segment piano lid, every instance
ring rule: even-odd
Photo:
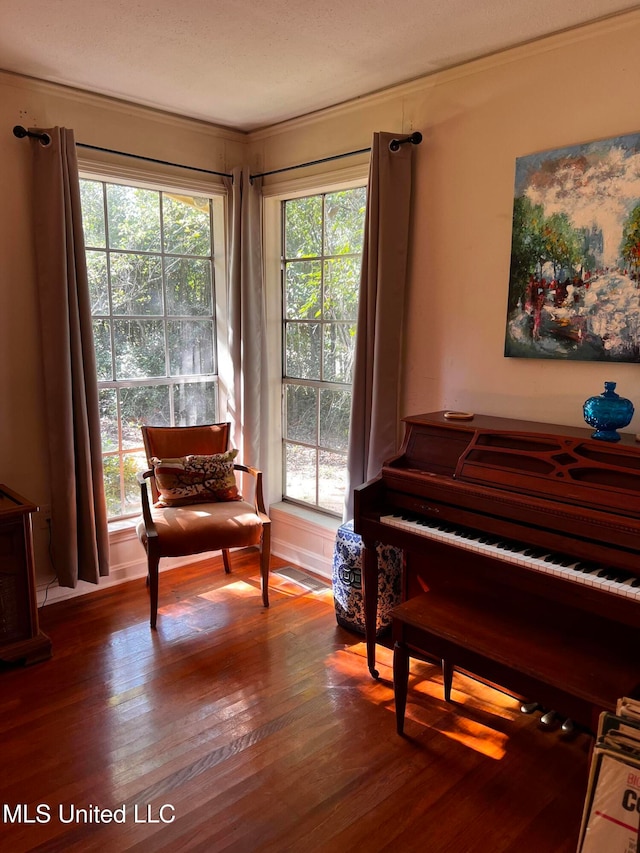
[[[391,463],[395,468],[404,466],[452,476],[457,480],[549,499],[555,499],[585,507],[611,510],[633,517],[640,517],[640,447],[628,433],[619,445],[592,439],[590,430],[478,415],[469,421],[446,422],[442,412],[408,418],[403,455]]]
[[[454,475],[458,480],[503,488],[541,497],[556,498],[579,505],[591,507],[605,506],[623,513],[640,516],[640,454],[632,452],[629,448],[606,445],[593,440],[586,441],[569,437],[511,433],[501,433],[478,431],[461,457]]]

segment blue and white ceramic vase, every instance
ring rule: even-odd
[[[616,382],[605,382],[605,391],[600,395],[591,397],[585,401],[583,408],[584,418],[587,424],[597,429],[592,435],[593,438],[613,442],[619,441],[621,437],[616,430],[628,425],[634,414],[634,407],[630,400],[620,396],[615,392]]]

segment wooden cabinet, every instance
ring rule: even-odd
[[[39,630],[33,558],[31,515],[38,507],[4,486],[0,484],[0,661],[29,664],[48,659],[51,655],[51,643],[48,637]]]

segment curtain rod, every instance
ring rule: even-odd
[[[77,142],[76,147],[94,150],[100,152],[113,154],[141,160],[158,164],[170,166],[233,179],[233,176],[229,173],[215,171],[148,157]],[[43,145],[48,145],[51,141],[50,137],[47,133],[30,131],[21,126],[14,126],[13,131],[14,135],[19,138],[29,137],[39,139]]]
[[[98,151],[128,157],[158,164],[165,165],[233,179],[231,174],[171,162],[115,150],[77,142],[75,146]],[[251,175],[250,180],[301,168],[317,165],[356,155],[370,152],[372,148],[369,147],[291,166]],[[47,133],[30,131],[19,125],[13,128],[14,135],[19,138],[37,138],[46,146],[52,141]],[[392,139],[389,143],[389,150],[395,152],[404,144],[409,143],[416,145],[420,144],[423,138],[421,133],[417,131],[406,137]]]
[[[371,147],[361,149],[295,165],[281,168],[261,173],[250,175],[251,180],[258,178],[306,167],[321,164],[356,155],[371,152]],[[392,139],[389,143],[389,149],[393,152],[398,151],[402,144],[410,143],[416,145],[420,144],[423,138],[421,133],[417,131],[408,136],[400,139]]]

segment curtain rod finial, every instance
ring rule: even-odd
[[[49,134],[30,131],[22,126],[18,125],[13,127],[13,134],[18,138],[24,138],[26,137],[39,139],[43,146],[48,146],[51,142],[51,138]]]
[[[423,138],[422,134],[418,130],[409,136],[401,139],[392,139],[389,143],[389,150],[393,152],[398,151],[403,144],[410,143],[414,145],[420,144]]]

